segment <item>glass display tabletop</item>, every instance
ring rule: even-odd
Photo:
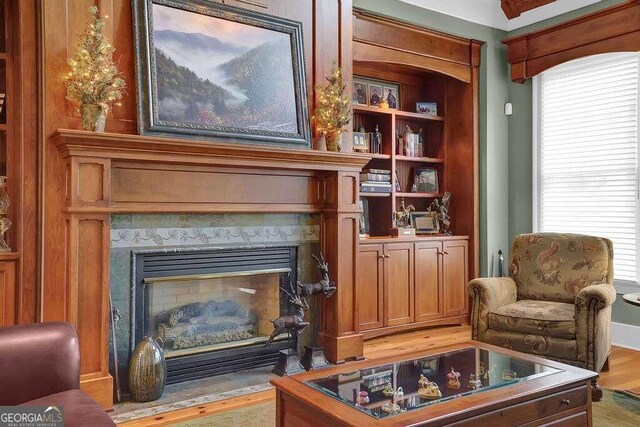
[[[468,348],[399,362],[356,371],[313,379],[304,383],[328,395],[377,419],[459,398],[475,393],[481,393],[495,388],[508,386],[563,371],[559,369],[476,347]]]

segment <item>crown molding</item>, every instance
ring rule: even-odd
[[[500,0],[451,0],[447,1],[437,0],[399,0],[421,8],[438,12],[471,22],[505,31],[510,31],[520,28],[597,3],[603,0],[586,0],[556,1],[526,12],[511,20],[507,19],[502,9]]]

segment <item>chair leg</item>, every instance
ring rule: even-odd
[[[592,380],[591,379],[592,395],[592,401],[597,402],[601,400],[603,396],[603,392],[601,388],[598,384],[598,377],[597,377]]]
[[[609,360],[610,356],[608,356],[605,361],[601,370],[603,372],[608,372],[610,368],[609,367]]]

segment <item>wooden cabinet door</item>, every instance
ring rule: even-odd
[[[413,322],[414,312],[414,306],[413,295],[414,291],[413,262],[413,243],[392,243],[384,245],[385,267],[385,284],[384,289],[385,311],[385,326],[392,326],[401,325]]]
[[[440,255],[442,251],[442,242],[438,241],[416,242],[414,251],[415,289],[414,300],[415,298],[415,322],[433,320],[442,317],[442,300]]]
[[[16,261],[11,261],[9,262],[0,262],[0,326],[7,326],[14,325],[16,320],[16,293],[15,279],[16,273]]]
[[[469,311],[469,298],[466,289],[468,278],[468,244],[466,240],[443,241],[442,270],[443,298],[444,308],[444,316],[455,316],[467,314]]]
[[[381,244],[365,245],[361,244],[358,251],[357,273],[358,271],[356,290],[357,312],[357,323],[360,330],[365,330],[379,328],[384,325],[383,308],[383,285],[384,281],[383,266],[383,247]]]

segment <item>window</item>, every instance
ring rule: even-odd
[[[614,243],[614,275],[618,286],[636,285],[640,283],[639,238],[640,227],[638,170],[640,57],[640,53],[615,53],[588,57],[562,64],[539,75],[534,81],[534,123],[537,128],[534,171],[534,198],[534,228],[540,231],[589,234],[610,238]]]

